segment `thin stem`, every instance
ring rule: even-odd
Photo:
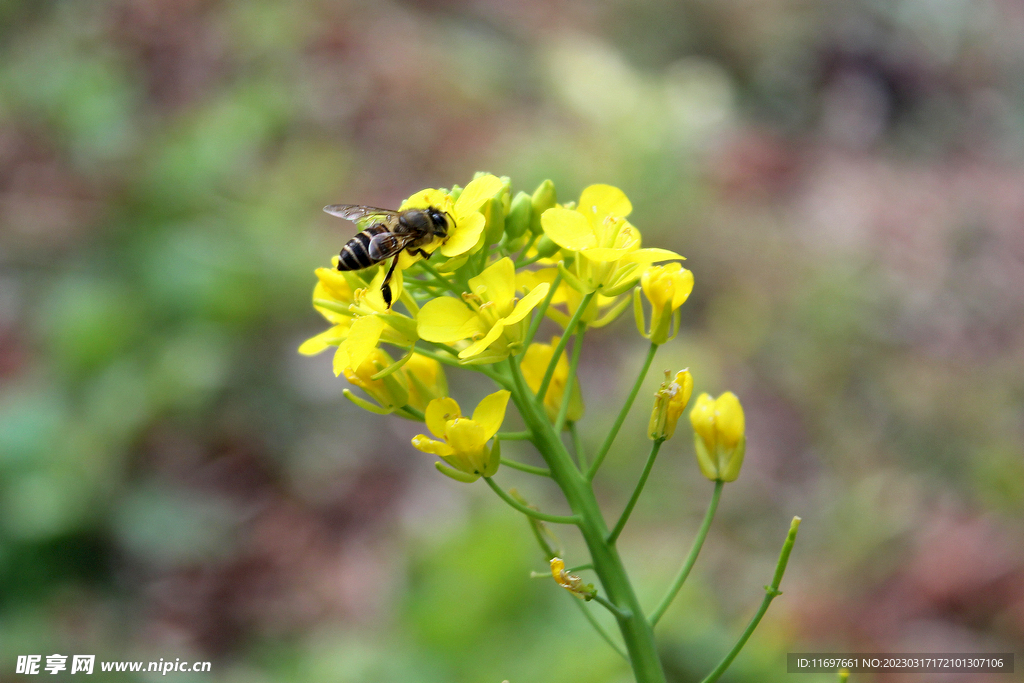
[[[501,464],[514,469],[540,476],[551,477],[550,469],[533,466],[504,458],[503,456],[500,460]]]
[[[528,348],[535,336],[557,289],[561,282],[561,274],[559,271],[555,277],[549,288],[548,293],[537,308],[532,319],[526,336],[523,345],[524,348]]]
[[[698,556],[709,530],[719,502],[724,484],[721,480],[715,482],[715,488],[705,516],[691,547],[689,554],[680,570],[663,599],[648,618],[652,626],[656,625],[678,593],[689,574]]]
[[[456,295],[456,296],[461,297],[464,292],[457,288],[448,280],[441,275],[427,260],[424,259],[417,262],[440,286]]]
[[[465,365],[458,361],[457,357],[447,356],[432,351],[416,345],[415,352],[449,366],[464,368],[475,370],[485,375],[504,388],[511,389],[510,382],[506,377],[483,365]],[[433,345],[443,349],[451,354],[457,354],[457,352],[446,345],[437,344]]]
[[[765,587],[766,593],[760,607],[733,648],[712,672],[701,683],[713,683],[722,675],[742,649],[766,612],[773,599],[781,594],[779,586],[787,565],[794,544],[801,520],[801,517],[794,517],[786,539],[783,545],[771,585]]]
[[[497,438],[503,441],[512,441],[531,440],[533,437],[533,433],[527,429],[526,431],[508,432],[497,432]]]
[[[580,358],[586,326],[583,322],[579,323],[569,367],[568,374],[558,414],[556,419],[554,428],[556,433],[561,434],[564,426],[575,384],[576,373]]]
[[[573,445],[573,449],[575,453],[579,469],[584,472],[587,468],[587,460],[581,436],[577,426],[576,422],[572,421],[568,423]]]
[[[565,331],[554,350],[553,354],[540,385],[537,394],[537,399],[542,405],[559,359],[564,351],[569,339],[574,333],[577,325],[585,310],[596,293],[590,292],[584,296],[579,306],[576,310],[566,326]]]
[[[518,269],[532,264],[545,257],[539,253],[531,257],[530,257],[522,261],[515,262],[516,269]]]
[[[611,636],[597,620],[586,605],[584,601],[574,596],[570,595],[570,599],[577,605],[587,620],[599,635],[613,649],[629,663],[629,658],[627,654],[611,637]]]
[[[659,439],[654,441],[652,448],[639,480],[630,499],[627,504],[618,521],[607,539],[607,543],[614,544],[621,533],[633,510],[640,496],[654,464],[661,446],[664,442],[664,439]]]
[[[631,618],[632,614],[629,610],[622,610],[600,595],[596,595],[591,599],[607,609],[619,620],[625,620]]]
[[[575,525],[579,523],[579,517],[575,515],[567,516],[552,515],[540,512],[520,503],[513,498],[499,486],[489,477],[484,477],[484,479],[491,488],[507,503],[514,508],[526,515],[546,522]]]
[[[631,392],[606,438],[586,475],[588,480],[592,481],[603,460],[606,456],[634,401],[641,387],[658,348],[657,344],[651,343],[644,363]]]
[[[589,570],[593,570],[594,568],[593,564],[587,563],[589,564],[584,564],[572,567],[565,570],[569,573],[574,573],[580,571]]]

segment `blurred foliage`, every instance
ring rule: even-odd
[[[0,7],[0,679],[9,680],[17,653],[95,653],[98,659],[212,659],[213,673],[188,680],[608,682],[626,680],[626,671],[551,582],[529,581],[529,569],[545,569],[524,523],[478,491],[444,482],[408,444],[410,433],[347,407],[327,364],[297,357],[294,348],[320,325],[309,305],[313,274],[350,235],[318,208],[337,201],[389,206],[424,186],[448,186],[480,169],[511,176],[528,189],[549,176],[566,189],[604,181],[624,188],[647,239],[685,254],[697,280],[680,337],[657,358],[667,368],[694,367],[697,392],[735,390],[748,409],[747,469],[726,496],[694,577],[660,627],[666,665],[678,681],[698,680],[732,641],[755,606],[791,514],[806,520],[783,591],[728,680],[779,680],[786,650],[1004,651],[1024,639],[1024,409],[1024,91],[1020,86],[1024,11],[1006,0],[794,3],[790,1],[544,3],[174,0],[2,0]],[[651,605],[679,563],[710,493],[683,438],[663,459],[621,542]],[[591,447],[640,358],[641,342],[622,322],[593,336],[602,344],[582,365]],[[641,468],[647,408],[638,407],[600,481],[610,511],[622,504]]]

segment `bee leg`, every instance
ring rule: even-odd
[[[427,252],[419,247],[414,249],[409,249],[409,251],[412,255],[416,255],[421,256],[424,260],[429,260],[432,255],[432,252]]]
[[[392,292],[389,284],[398,262],[400,255],[394,255],[391,265],[383,281],[381,289],[382,295],[387,308],[390,309],[392,304]]]

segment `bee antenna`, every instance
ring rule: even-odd
[[[448,211],[444,211],[444,215],[451,219],[451,223],[452,227],[455,227],[455,221],[454,216],[452,216]]]

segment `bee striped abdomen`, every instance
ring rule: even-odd
[[[353,270],[359,270],[370,267],[379,261],[370,255],[369,248],[371,239],[376,235],[390,232],[384,224],[377,223],[368,227],[354,236],[340,251],[338,267],[338,271]]]

